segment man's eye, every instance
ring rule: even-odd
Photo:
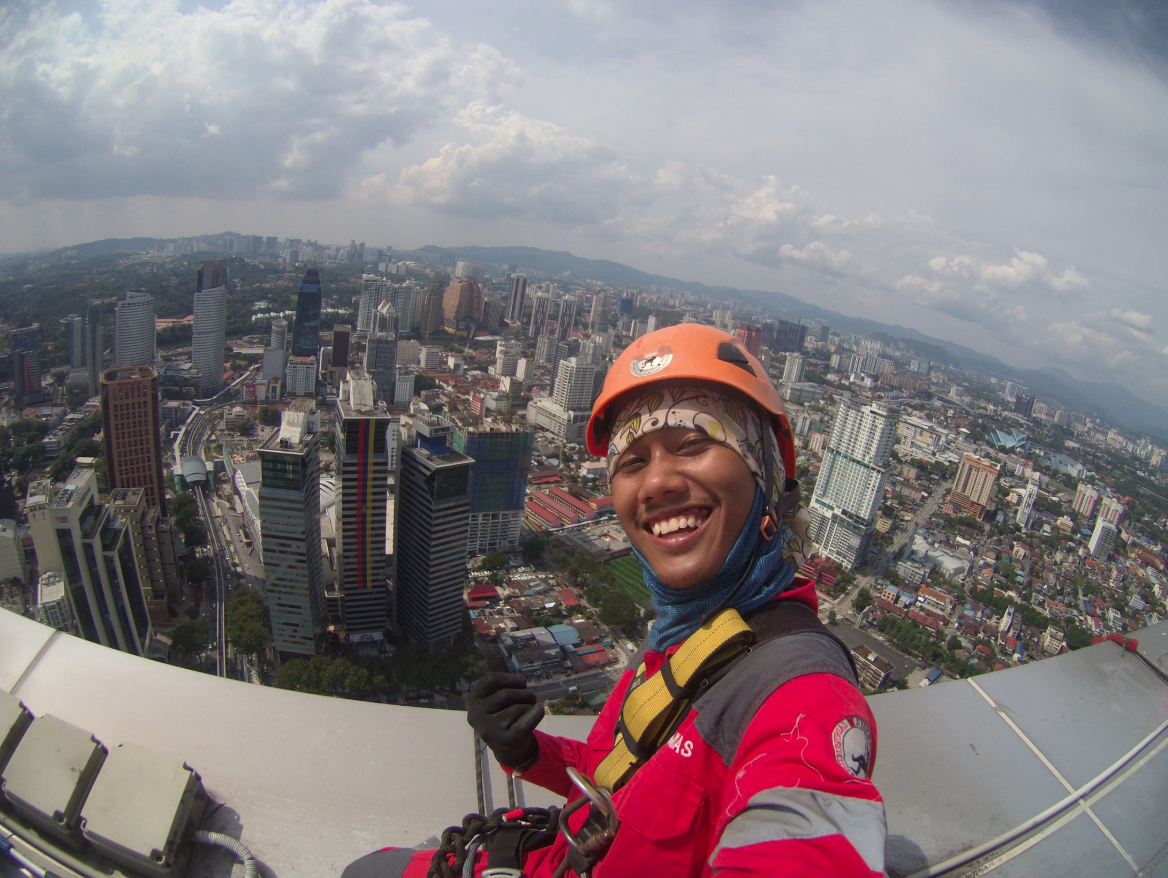
[[[615,470],[618,473],[625,472],[635,468],[644,463],[643,459],[636,457],[625,457],[618,461]]]
[[[679,450],[684,451],[695,451],[700,450],[708,446],[711,441],[708,436],[693,436],[688,438],[680,444]]]

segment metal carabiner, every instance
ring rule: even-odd
[[[574,767],[569,766],[566,770],[569,777],[583,795],[566,806],[561,813],[559,819],[559,829],[573,850],[590,863],[598,859],[613,841],[621,825],[610,795],[607,791],[596,786]],[[570,829],[568,818],[586,803],[592,805],[599,811],[607,825],[583,839],[578,838]]]

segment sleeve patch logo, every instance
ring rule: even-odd
[[[659,372],[668,366],[672,359],[673,354],[671,349],[667,346],[662,346],[652,353],[642,357],[633,359],[630,365],[630,372],[637,377],[644,377]]]
[[[841,720],[833,730],[832,739],[836,761],[853,776],[862,779],[868,779],[870,774],[871,734],[868,724],[861,718],[853,716]]]

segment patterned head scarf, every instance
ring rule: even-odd
[[[724,392],[714,388],[683,384],[657,384],[632,398],[619,409],[613,419],[606,459],[610,480],[619,456],[640,437],[667,427],[680,427],[698,430],[733,449],[745,462],[760,489],[767,491],[765,443],[769,443],[772,463],[771,496],[767,498],[768,505],[780,499],[785,483],[785,467],[775,434],[763,422],[758,408],[736,394]],[[779,537],[785,544],[784,555],[797,571],[815,551],[809,537],[810,514],[800,504],[784,515]]]

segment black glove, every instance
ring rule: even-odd
[[[492,672],[485,675],[475,683],[466,696],[468,722],[491,750],[500,764],[515,769],[524,770],[534,764],[539,754],[538,743],[533,731],[544,716],[544,708],[538,703],[535,693],[526,689],[526,678],[517,674]]]

